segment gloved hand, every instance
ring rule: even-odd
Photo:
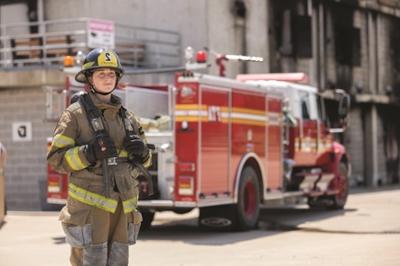
[[[92,164],[96,163],[96,161],[100,161],[104,159],[115,157],[119,157],[118,156],[117,150],[113,141],[108,135],[104,135],[100,137],[98,137],[92,142],[86,146],[86,152],[85,150],[87,160]]]
[[[123,145],[124,145],[124,147],[128,153],[128,159],[135,162],[144,163],[149,157],[149,150],[147,146],[144,142],[139,136],[135,135],[134,135],[130,137],[125,137]]]

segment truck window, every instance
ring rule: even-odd
[[[319,116],[318,110],[317,99],[317,95],[313,93],[308,93],[309,97],[308,96],[309,101],[309,105],[310,109],[309,108],[310,115],[310,119],[313,120],[319,120],[320,114]]]
[[[308,96],[307,94],[303,94],[301,97],[301,107],[302,115],[302,119],[307,120],[311,119],[310,118],[309,105],[309,101]]]
[[[302,119],[307,120],[318,120],[318,109],[316,101],[316,95],[309,92],[302,92],[300,93],[301,105]]]
[[[323,96],[322,98],[319,94],[317,97],[318,113],[318,114],[321,119],[321,121],[325,121],[326,122],[327,120],[325,110],[325,106]]]

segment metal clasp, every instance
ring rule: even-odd
[[[117,165],[117,157],[110,157],[112,158],[108,158],[107,161],[107,165]]]

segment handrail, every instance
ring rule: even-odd
[[[41,34],[37,33],[32,34],[12,35],[0,36],[0,41],[3,40],[15,39],[32,38],[39,38],[43,36],[56,36],[75,35],[83,35],[87,33],[86,31],[82,30],[77,30],[75,31],[70,31],[54,32],[50,32]]]
[[[81,18],[64,19],[52,20],[40,22],[16,23],[0,25],[0,69],[18,68],[27,66],[32,67],[32,64],[36,64],[40,67],[48,65],[63,64],[63,56],[69,54],[73,55],[79,50],[86,52],[90,50],[88,42],[88,23],[98,18],[81,17]],[[144,27],[135,27],[120,23],[114,23],[115,48],[116,52],[120,54],[121,60],[127,67],[139,68],[158,67],[173,67],[182,65],[181,48],[181,38],[178,32],[166,30],[155,29]],[[38,33],[27,33],[31,27],[38,27]]]

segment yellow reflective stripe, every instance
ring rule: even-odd
[[[57,147],[58,148],[62,148],[68,146],[74,146],[75,142],[74,139],[71,138],[64,135],[58,134],[54,136],[53,141],[53,146]]]
[[[89,62],[83,65],[82,69],[86,69],[92,66],[95,62],[91,61],[93,62]]]
[[[128,152],[125,150],[121,150],[119,153],[119,157],[128,157]]]
[[[175,108],[177,109],[175,110],[207,110],[208,106],[206,105],[190,104],[176,104]]]
[[[65,158],[69,166],[74,170],[80,170],[85,168],[89,165],[85,165],[81,160],[79,156],[79,147],[75,147],[70,149],[65,153]]]
[[[129,199],[122,202],[123,204],[124,213],[128,213],[133,211],[136,210],[137,203],[138,201],[138,197],[134,197],[134,198]]]
[[[81,202],[91,206],[94,206],[109,212],[114,213],[117,207],[118,202],[116,200],[107,198],[103,196],[86,190],[75,185],[71,183],[70,182],[69,187],[68,195],[73,198]]]

